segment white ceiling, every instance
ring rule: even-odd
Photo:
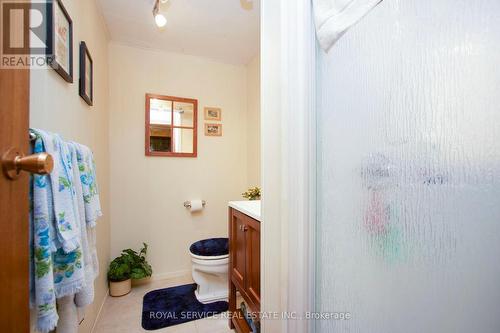
[[[101,9],[113,41],[135,46],[158,49],[192,55],[207,57],[217,61],[235,64],[247,64],[259,51],[260,0],[171,0],[162,8],[168,21],[165,28],[159,29],[155,24],[152,12],[155,0],[97,0]]]

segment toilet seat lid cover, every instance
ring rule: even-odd
[[[190,252],[195,255],[200,256],[210,257],[227,255],[229,252],[228,242],[228,238],[213,238],[209,239],[201,240],[194,243],[190,246]]]

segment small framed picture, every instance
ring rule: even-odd
[[[205,126],[205,136],[222,136],[222,124],[210,124],[206,123]]]
[[[216,121],[221,121],[222,118],[221,115],[222,110],[220,108],[206,107],[204,109],[205,120]]]
[[[52,13],[48,17],[47,30],[48,62],[53,69],[66,81],[73,84],[73,23],[61,0],[55,0],[47,3],[48,13]]]
[[[93,61],[89,51],[84,41],[82,41],[80,45],[80,70],[79,89],[79,93],[82,98],[88,105],[93,106]]]

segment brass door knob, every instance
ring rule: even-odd
[[[13,180],[18,178],[21,171],[25,171],[31,173],[43,175],[52,172],[54,165],[53,157],[49,154],[45,153],[41,153],[25,156],[18,148],[10,148],[2,157],[2,168],[6,177]]]

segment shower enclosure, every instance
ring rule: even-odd
[[[385,0],[359,23],[345,34],[329,52],[317,51],[317,198],[315,311],[326,313],[347,313],[349,317],[315,321],[316,332],[385,333],[500,333],[500,0]]]

